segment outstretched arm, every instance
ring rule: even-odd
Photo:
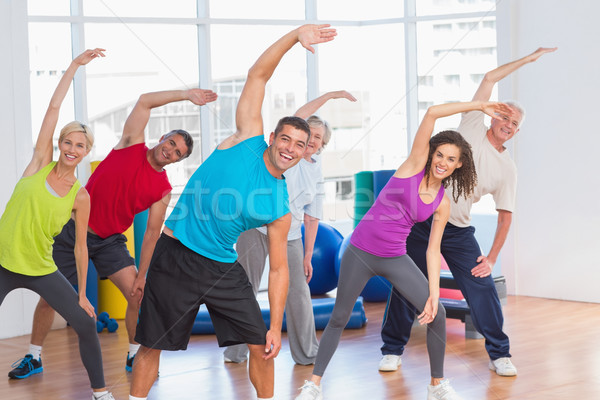
[[[501,120],[501,116],[496,114],[513,115],[512,109],[503,103],[478,101],[470,102],[459,102],[436,105],[429,107],[417,131],[410,154],[405,162],[396,171],[395,176],[403,177],[412,175],[422,170],[426,163],[429,150],[429,141],[437,119],[464,112],[478,110],[483,112],[493,118]]]
[[[76,235],[74,252],[76,263],[78,286],[78,292],[79,304],[90,317],[95,318],[94,308],[86,297],[87,273],[89,260],[88,256],[87,239],[87,231],[90,209],[90,198],[89,194],[85,188],[81,188],[76,196],[73,208]]]
[[[303,262],[304,270],[304,274],[306,278],[306,282],[309,283],[312,278],[313,272],[312,261],[313,252],[319,225],[319,219],[311,216],[305,213],[304,216],[304,225],[305,229],[304,242],[304,257]]]
[[[265,352],[264,359],[269,359],[277,356],[281,348],[281,331],[283,319],[283,314],[287,297],[289,282],[289,275],[287,253],[287,237],[291,221],[291,214],[288,213],[282,217],[268,224],[267,229],[269,256],[269,263],[270,269],[268,283],[268,293],[270,308],[270,326],[266,338]]]
[[[354,102],[358,100],[348,92],[344,90],[334,91],[328,92],[320,96],[304,105],[296,111],[294,115],[301,118],[306,119],[312,115],[325,104],[328,100],[342,98],[349,99],[347,100]]]
[[[497,260],[499,253],[505,242],[509,231],[512,220],[512,212],[505,210],[498,210],[497,228],[491,248],[487,256],[482,255],[476,259],[478,263],[471,271],[473,276],[482,278],[491,275],[494,266]]]
[[[544,48],[540,47],[534,52],[529,55],[517,60],[508,63],[486,73],[481,83],[472,100],[475,101],[487,101],[490,99],[493,88],[495,84],[504,78],[524,65],[535,61],[543,55],[543,54],[555,51],[558,47],[550,48]]]
[[[140,307],[143,296],[146,279],[149,266],[157,241],[160,236],[164,220],[167,207],[170,201],[171,195],[169,193],[160,200],[156,202],[149,208],[147,224],[142,243],[141,249],[139,266],[137,276],[133,284],[131,291],[131,295],[137,298]]]
[[[187,100],[198,106],[204,105],[217,99],[217,94],[210,90],[195,88],[194,89],[165,91],[147,93],[141,95],[125,123],[123,130],[123,134],[115,149],[119,149],[128,147],[132,145],[144,142],[144,130],[149,120],[152,109],[174,102]]]
[[[104,57],[104,49],[98,48],[91,50],[87,50],[73,60],[61,78],[54,92],[45,115],[40,129],[31,161],[24,171],[23,176],[29,176],[34,174],[49,163],[52,160],[53,146],[52,140],[58,119],[60,108],[78,68],[89,63],[93,59],[99,57]]]
[[[263,135],[263,125],[261,111],[265,93],[266,84],[284,55],[288,51],[298,42],[309,51],[314,52],[312,45],[332,41],[337,32],[328,25],[304,25],[295,29],[282,37],[267,49],[258,59],[250,69],[236,109],[236,132],[217,147],[223,150],[231,147],[242,141],[254,136]]]
[[[426,255],[427,268],[429,287],[429,296],[425,306],[422,312],[418,317],[419,322],[421,325],[430,323],[435,317],[437,313],[440,293],[439,287],[441,264],[441,253],[440,249],[443,232],[449,217],[450,211],[450,199],[445,195],[442,201],[433,215],[433,221],[427,248]]]

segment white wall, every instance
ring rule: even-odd
[[[598,131],[598,95],[600,91],[600,54],[598,50],[600,3],[596,0],[507,0],[498,2],[498,51],[500,64],[525,55],[540,47],[558,47],[557,52],[545,55],[536,63],[527,65],[499,86],[500,99],[513,98],[522,103],[527,111],[526,122],[513,141],[513,153],[519,170],[518,201],[511,237],[503,252],[503,271],[507,279],[510,292],[523,295],[591,302],[600,302],[600,259],[598,252],[600,245],[600,214],[597,210],[600,192],[600,135]]]
[[[27,1],[9,1],[1,0],[0,5],[0,52],[3,60],[0,64],[0,126],[3,150],[0,160],[1,181],[0,190],[0,212],[3,212],[14,187],[31,156],[32,152],[30,106],[28,45],[27,30]],[[0,338],[3,338],[30,333],[33,310],[39,296],[27,290],[18,289],[8,295],[0,308],[0,321],[5,321],[0,326]]]

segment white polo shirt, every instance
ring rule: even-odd
[[[305,213],[315,218],[322,219],[324,191],[324,181],[321,166],[321,157],[313,154],[311,163],[302,158],[298,164],[284,172],[288,191],[289,205],[292,218],[291,224],[288,236],[288,241],[302,238],[301,229]],[[257,228],[261,233],[266,234],[266,226]]]
[[[497,210],[514,211],[516,202],[517,168],[508,151],[498,152],[489,141],[486,135],[488,128],[484,123],[485,113],[478,111],[463,113],[458,130],[467,141],[471,144],[478,181],[473,194],[466,200],[462,195],[457,202],[452,201],[449,223],[459,227],[469,227],[471,220],[470,216],[472,204],[479,201],[481,197],[487,194],[492,194]],[[452,193],[449,193],[453,199]]]

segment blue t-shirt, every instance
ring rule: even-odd
[[[267,169],[263,159],[263,154],[267,146],[263,136],[257,136],[248,139],[228,149],[222,150],[217,149],[202,163],[189,180],[176,205],[165,224],[186,247],[208,258],[222,262],[235,262],[237,254],[233,247],[242,232],[267,224],[281,217],[289,212],[288,194],[285,180],[273,177]]]

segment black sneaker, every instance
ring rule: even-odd
[[[23,379],[28,377],[34,374],[41,373],[43,370],[41,359],[35,360],[31,354],[26,354],[25,357],[17,361],[11,365],[14,369],[8,373],[9,378],[16,379]]]
[[[126,365],[125,368],[127,372],[132,372],[133,363],[134,361],[135,355],[134,355],[131,357],[129,357],[129,352],[128,352],[126,361]]]

